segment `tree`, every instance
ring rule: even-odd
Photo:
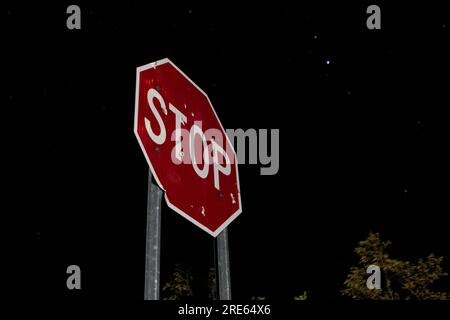
[[[358,265],[351,267],[350,271],[344,283],[345,288],[341,291],[342,295],[346,296],[359,300],[365,299],[380,300],[446,300],[450,299],[450,294],[446,292],[433,291],[432,286],[443,277],[447,276],[441,265],[444,257],[437,257],[431,254],[425,259],[419,259],[417,263],[391,258],[385,249],[392,243],[389,241],[382,241],[378,233],[370,233],[367,239],[360,242],[355,252],[359,257]],[[381,289],[368,289],[366,282],[369,275],[365,271],[369,265],[375,265],[380,267],[382,283]]]
[[[209,299],[216,300],[217,300],[217,286],[216,275],[216,271],[215,267],[211,267],[209,270],[208,277],[208,295]]]
[[[296,296],[294,296],[294,300],[297,301],[302,301],[307,300],[307,291],[304,291],[303,294]]]
[[[177,264],[173,273],[169,281],[163,287],[163,300],[180,300],[185,299],[192,296],[192,291],[191,286],[193,278],[191,273],[191,269],[182,266]]]
[[[257,301],[261,301],[266,300],[266,297],[262,296],[254,296],[250,299],[253,301],[255,300]]]

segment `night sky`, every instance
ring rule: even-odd
[[[311,4],[286,5],[278,1],[246,7],[226,2],[208,6],[171,4],[163,7],[152,1],[97,4],[78,2],[15,4],[1,10],[6,25],[2,39],[2,106],[1,110],[2,152],[2,260],[2,296],[36,298],[120,298],[143,299],[148,166],[133,132],[136,67],[168,57],[208,94],[225,128],[280,129],[280,170],[275,176],[260,176],[260,165],[239,165],[243,212],[229,227],[232,288],[233,298],[246,299],[256,296],[290,300],[306,291],[311,300],[342,299],[339,293],[350,267],[358,262],[353,250],[371,230],[392,241],[391,255],[412,260],[432,253],[445,256],[444,268],[450,272],[450,259],[448,223],[450,182],[449,123],[449,14],[443,5],[428,3],[395,5],[375,2],[347,3],[310,1]],[[176,263],[193,268],[196,298],[207,298],[206,279],[209,268],[214,266],[213,238],[164,205],[162,212],[162,243],[161,280],[166,282]],[[82,289],[70,291],[66,289],[66,268],[73,263],[82,269]],[[66,29],[66,7],[77,3],[82,9],[82,30]],[[382,8],[381,30],[366,29],[366,7],[376,3]],[[449,279],[440,284],[449,292]]]

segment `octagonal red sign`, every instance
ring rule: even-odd
[[[163,59],[137,68],[134,131],[153,175],[159,185],[165,192],[165,198],[168,206],[215,237],[233,220],[241,213],[241,200],[239,186],[237,157],[207,95],[190,79],[168,59]]]

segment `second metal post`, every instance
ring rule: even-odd
[[[229,254],[228,233],[226,227],[216,238],[216,269],[218,288],[218,296],[219,300],[231,300],[231,286],[230,271]]]
[[[145,271],[145,289],[144,300],[159,300],[160,286],[160,259],[161,219],[161,207],[162,191],[152,180],[152,175],[149,169],[148,188],[147,211],[146,250]]]

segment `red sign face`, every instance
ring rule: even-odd
[[[165,192],[165,196],[168,206],[215,237],[233,220],[241,213],[241,203],[236,155],[207,95],[168,59],[164,59],[137,68],[134,131],[154,177],[158,184]]]

